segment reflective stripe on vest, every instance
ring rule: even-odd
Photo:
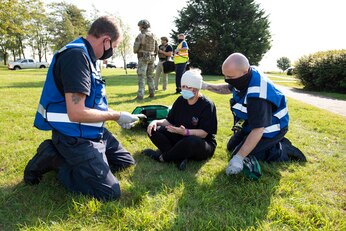
[[[266,134],[280,131],[280,124],[276,124],[272,125],[267,127],[266,126],[264,130],[264,134]]]
[[[287,105],[286,107],[274,114],[274,116],[278,118],[279,119],[280,119],[287,115],[288,114],[288,110]]]
[[[256,70],[256,68],[252,67],[252,75],[247,92],[242,97],[238,96],[238,92],[233,87],[233,99],[234,103],[231,109],[235,116],[235,120],[237,121],[240,119],[248,120],[247,111],[247,98],[259,98],[264,99],[270,102],[275,105],[277,109],[273,113],[272,120],[272,124],[266,127],[265,126],[263,137],[272,138],[278,134],[282,128],[286,128],[289,122],[288,109],[286,105],[286,100],[284,96],[273,84],[269,79],[261,73]],[[247,133],[251,131],[248,125],[246,125],[243,130]]]
[[[175,64],[186,63],[189,59],[188,54],[188,50],[187,48],[185,52],[180,52],[177,54],[176,52],[174,55],[174,62]],[[177,48],[178,50],[182,49],[182,44],[186,41],[184,41],[180,43]]]
[[[56,113],[48,112],[46,115],[48,121],[51,122],[57,122],[72,123],[79,124],[87,126],[97,127],[101,127],[103,126],[103,122],[93,123],[81,123],[70,121],[70,120],[67,113]]]

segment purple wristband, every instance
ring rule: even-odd
[[[189,136],[190,134],[190,133],[189,129],[186,129],[186,133],[185,136]]]

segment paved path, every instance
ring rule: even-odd
[[[346,101],[344,100],[340,100],[309,94],[301,90],[298,90],[293,88],[277,85],[276,85],[285,95],[286,96],[300,101],[314,106],[319,108],[327,110],[336,114],[342,115],[342,116],[346,117]]]

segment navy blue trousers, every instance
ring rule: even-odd
[[[64,159],[65,161],[59,168],[58,173],[58,177],[60,181],[69,191],[89,195],[102,200],[113,200],[119,198],[121,193],[119,183],[110,170],[117,171],[135,164],[135,161],[129,152],[125,150],[116,138],[106,129],[101,140],[92,140],[74,137],[66,136],[56,131],[53,131],[52,136],[53,144]]]
[[[273,138],[262,138],[256,146],[249,155],[253,155],[259,160],[269,162],[284,162],[290,160],[280,141],[282,141],[284,137],[288,130],[289,129],[282,129],[278,135]],[[229,141],[227,145],[227,149],[232,153],[232,155],[237,153],[245,141],[248,135],[243,132],[244,131],[240,131],[233,134]]]
[[[184,74],[186,67],[187,63],[183,63],[179,64],[175,64],[175,69],[176,75],[175,79],[176,83],[176,89],[177,91],[181,89],[181,79],[183,74]]]

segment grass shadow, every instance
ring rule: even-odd
[[[0,226],[1,230],[16,230],[22,227],[36,226],[43,222],[48,222],[48,224],[61,221],[67,218],[68,211],[71,204],[71,199],[66,195],[66,191],[61,187],[52,175],[51,175],[44,178],[44,182],[34,186],[25,185],[23,181],[18,184],[13,186],[3,187],[0,188],[1,197],[0,212]]]
[[[188,162],[188,166],[186,171],[182,171],[178,169],[175,163],[160,163],[147,157],[140,153],[142,151],[138,151],[133,155],[136,156],[137,165],[131,177],[133,187],[125,193],[127,195],[133,199],[129,200],[127,206],[140,206],[143,201],[147,196],[151,197],[155,197],[163,193],[167,193],[172,192],[183,184],[184,185],[187,183],[194,182],[197,173],[208,161],[192,161]]]
[[[0,89],[11,88],[42,88],[44,84],[44,81],[36,81],[34,82],[12,82],[10,85],[0,86]]]
[[[169,226],[166,230],[238,230],[255,229],[259,227],[262,221],[267,219],[272,197],[276,194],[276,190],[281,179],[280,171],[285,171],[289,165],[284,163],[272,163],[274,164],[261,163],[263,174],[259,181],[252,181],[248,179],[242,174],[231,176],[225,176],[225,169],[220,169],[216,174],[213,168],[215,159],[198,162],[194,161],[189,161],[186,171],[179,171],[174,163],[159,163],[143,155],[139,151],[133,154],[136,157],[137,165],[131,177],[132,187],[125,192],[125,207],[133,207],[140,208],[144,206],[150,198],[155,198],[164,195],[168,199],[170,193],[175,195],[175,207],[169,212],[174,214],[174,218],[169,222]],[[157,211],[164,205],[158,205]],[[123,131],[126,133],[134,131]]]
[[[271,199],[276,190],[281,178],[280,172],[286,165],[278,164],[271,165],[265,164],[264,170],[264,174],[259,181],[252,181],[248,179],[242,174],[231,176],[226,176],[224,170],[218,172],[214,177],[211,183],[207,182],[192,180],[187,183],[183,194],[179,201],[179,207],[175,221],[170,230],[238,230],[257,229],[261,221],[266,219],[268,214]]]

